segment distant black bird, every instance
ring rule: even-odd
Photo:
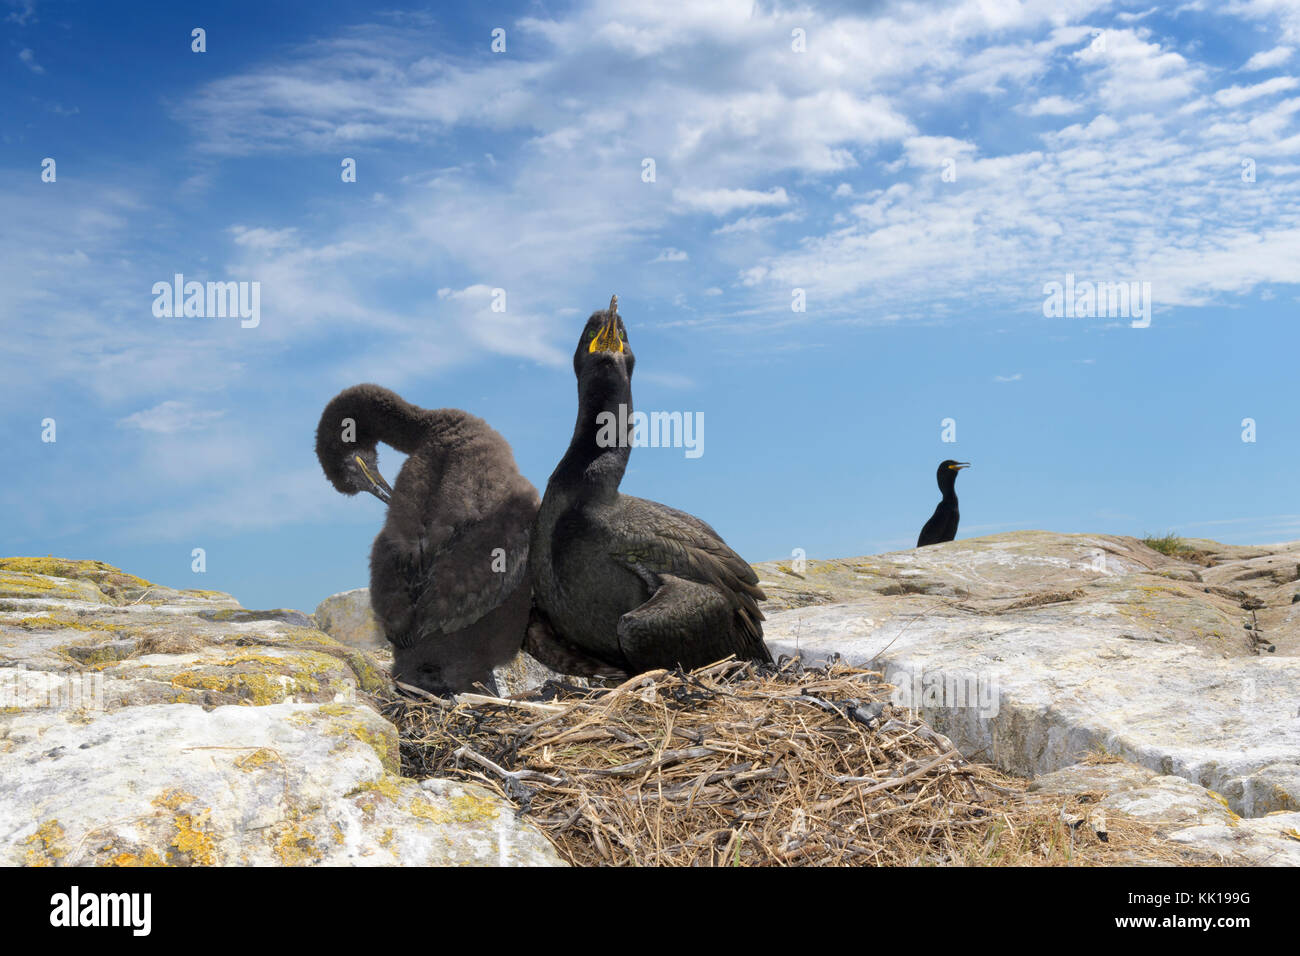
[[[580,402],[570,446],[550,477],[531,537],[530,566],[535,608],[528,629],[527,650],[553,669],[583,676],[617,676],[662,667],[698,667],[731,655],[763,662],[772,660],[762,639],[760,601],[764,598],[754,571],[708,524],[680,510],[618,493],[631,450],[632,399],[630,381],[635,362],[614,296],[609,309],[590,316],[573,356]]]
[[[519,473],[509,444],[483,420],[458,409],[426,410],[377,385],[363,383],[340,392],[324,409],[316,433],[316,454],[327,477],[342,494],[369,492],[388,504],[387,520],[372,546],[370,596],[372,608],[394,650],[394,677],[438,694],[469,691],[477,681],[495,691],[491,668],[508,660],[522,648],[529,613],[528,534],[538,506],[537,492]],[[376,444],[381,441],[409,455],[391,488],[378,471]]]
[[[924,525],[917,540],[917,547],[950,541],[955,538],[959,521],[958,499],[955,490],[955,481],[959,470],[970,467],[969,463],[963,463],[945,459],[937,468],[937,481],[943,497],[930,519]]]

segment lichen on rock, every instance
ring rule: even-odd
[[[396,729],[377,712],[369,697],[389,686],[383,665],[364,650],[345,645],[315,628],[297,611],[247,612],[221,591],[167,589],[99,562],[43,558],[0,559],[0,812],[0,864],[49,866],[372,865],[461,863],[558,865],[560,861],[544,838],[485,791],[440,797],[400,775]]]

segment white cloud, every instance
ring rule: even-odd
[[[21,26],[25,25],[30,21],[35,23],[35,0],[7,0],[8,5],[14,8],[5,18],[6,22],[12,22]]]
[[[24,48],[18,53],[18,59],[30,70],[36,74],[45,74],[45,68],[36,62],[34,51],[30,49]]]
[[[201,429],[222,417],[225,412],[197,410],[186,401],[168,400],[149,409],[139,411],[118,420],[117,424],[121,427],[135,428],[143,431],[164,434],[170,434]]]
[[[1023,378],[1022,373],[1015,373],[1008,376],[996,375],[993,380],[998,383],[1009,383],[1019,381]]]
[[[468,56],[442,43],[429,24],[353,26],[211,81],[175,108],[211,171],[231,154],[335,155],[340,147],[390,147],[412,161],[377,203],[349,195],[321,201],[310,230],[270,215],[219,224],[210,275],[261,280],[264,316],[255,353],[196,325],[185,341],[155,339],[147,322],[95,338],[96,314],[137,315],[139,286],[192,268],[174,254],[134,275],[114,252],[163,210],[132,210],[84,196],[44,217],[79,216],[76,230],[57,224],[48,248],[80,249],[89,259],[76,280],[85,310],[68,327],[92,333],[60,353],[60,364],[116,397],[192,378],[202,388],[263,371],[276,350],[348,339],[357,345],[326,377],[381,375],[395,384],[495,354],[563,363],[574,306],[582,317],[602,303],[574,303],[575,291],[626,262],[689,260],[704,284],[743,280],[729,305],[758,314],[772,298],[766,283],[815,286],[818,308],[854,308],[869,287],[883,314],[926,315],[934,299],[975,289],[1023,302],[1040,271],[1074,262],[1094,264],[1109,274],[1158,273],[1168,281],[1156,295],[1170,305],[1250,288],[1252,282],[1287,282],[1296,270],[1267,248],[1253,267],[1249,236],[1282,241],[1298,224],[1284,157],[1300,150],[1292,100],[1240,115],[1224,107],[1240,92],[1213,91],[1222,74],[1198,61],[1195,44],[1171,42],[1138,25],[1105,32],[1103,50],[1091,41],[1107,0],[964,1],[945,7],[885,4],[867,11],[755,8],[746,0],[702,6],[681,0],[630,10],[612,0],[594,0],[512,25],[533,47],[528,58]],[[35,307],[27,266],[48,278],[60,265],[53,254],[0,242],[15,259],[0,268],[0,307]],[[963,117],[986,109],[1043,118],[1007,137]],[[77,241],[76,233],[101,213],[117,228],[114,240]],[[483,289],[507,287],[510,312],[485,314]],[[1260,160],[1260,179],[1247,189],[1237,175],[1242,155]],[[938,191],[937,162],[958,159],[958,182]],[[809,52],[793,55],[787,41],[792,24],[809,29]],[[422,286],[461,290],[430,305],[409,295]],[[959,120],[936,119],[936,106],[957,97]],[[657,159],[658,182],[639,179],[644,156]],[[468,134],[475,145],[463,155],[441,150]],[[684,211],[730,220],[693,225]],[[124,376],[133,354],[148,374]],[[1036,80],[1050,74],[1052,95],[1037,93]],[[1253,3],[1251,16],[1285,17]],[[432,147],[445,159],[421,168]],[[26,341],[16,361],[41,351]]]
[[[1278,46],[1266,51],[1261,51],[1251,56],[1240,70],[1246,72],[1261,71],[1279,66],[1290,58],[1293,52],[1293,48],[1285,46]]]
[[[1189,97],[1206,78],[1205,70],[1188,62],[1181,54],[1162,48],[1160,44],[1147,41],[1142,33],[1131,30],[1108,30],[1103,33],[1104,42],[1088,44],[1072,55],[1079,64],[1099,71],[1099,95],[1108,109],[1126,112]]]
[[[724,235],[742,233],[753,233],[778,223],[798,221],[804,217],[795,210],[775,216],[745,216],[724,225],[714,230],[714,235]]]
[[[498,311],[494,306],[501,301],[494,287],[478,284],[458,290],[439,288],[437,296],[442,303],[446,318],[456,324],[464,339],[492,353],[521,357],[552,365],[561,365],[568,357],[548,342],[543,331],[546,327],[539,317],[516,304],[512,305],[506,289],[505,310]]]
[[[750,189],[676,189],[673,193],[674,200],[681,206],[689,210],[702,210],[719,216],[724,215],[739,209],[761,206],[785,206],[791,201],[784,188],[776,187],[766,191],[761,191]]]
[[[1225,106],[1237,106],[1255,99],[1295,88],[1300,85],[1300,78],[1286,76],[1273,78],[1251,86],[1234,86],[1217,91],[1214,95],[1215,102]]]
[[[1052,95],[1040,98],[1022,109],[1025,114],[1032,116],[1064,116],[1079,112],[1083,109],[1083,105],[1060,96]]]

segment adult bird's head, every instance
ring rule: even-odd
[[[948,491],[954,488],[957,474],[960,470],[970,467],[970,463],[951,460],[946,460],[940,463],[937,472],[937,478],[939,486],[942,490]]]
[[[592,313],[586,324],[576,347],[574,357],[574,369],[580,384],[590,376],[623,375],[630,379],[635,362],[623,321],[618,312],[618,300],[616,295],[611,298],[609,309]]]

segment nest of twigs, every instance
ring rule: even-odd
[[[962,758],[950,741],[907,710],[892,706],[880,674],[835,662],[815,669],[785,658],[774,668],[729,660],[688,673],[653,670],[607,690],[550,684],[529,701],[463,695],[455,701],[395,695],[384,707],[401,731],[404,774],[481,781],[514,803],[571,863],[583,865],[855,865],[1083,863],[1119,862],[1114,834],[1090,825],[1086,796],[1050,803],[1025,801],[1022,784]],[[1127,834],[1150,851],[1155,835],[1138,824],[1125,824]]]

